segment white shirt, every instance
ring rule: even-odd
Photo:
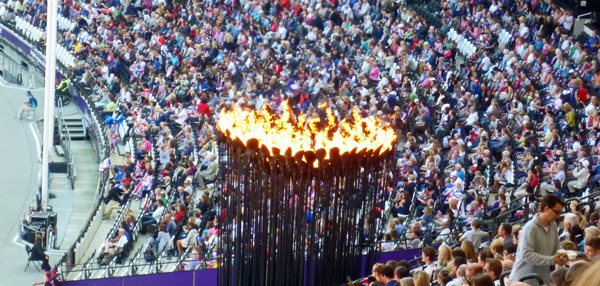
[[[127,244],[128,240],[126,236],[127,235],[123,235],[123,237],[122,235],[118,241],[117,240],[116,246],[120,248],[122,248]]]
[[[102,76],[102,77],[106,79],[106,80],[110,80],[109,72],[109,68],[105,65],[101,68]]]
[[[159,222],[163,212],[164,212],[164,206],[160,206],[152,213],[152,217],[158,222]]]
[[[445,241],[450,233],[450,229],[448,228],[444,228],[440,233],[436,239],[434,240],[439,241]]]
[[[471,126],[475,124],[479,119],[478,113],[476,112],[472,112],[474,113],[470,113],[466,120],[466,124]]]
[[[188,114],[186,110],[184,109],[182,109],[177,116],[179,117],[175,120],[175,121],[181,125],[184,125],[185,120],[188,118]]]
[[[428,266],[425,266],[423,270],[423,271],[427,273],[429,277],[433,277],[434,272],[438,269],[438,266],[436,264],[432,264]]]
[[[447,284],[445,285],[448,286],[461,286],[463,283],[463,279],[462,277],[458,277],[454,279]]]
[[[481,62],[481,68],[482,70],[487,72],[491,64],[491,61],[489,57],[484,57]]]

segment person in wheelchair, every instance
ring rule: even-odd
[[[69,82],[67,78],[63,77],[60,82],[55,91],[56,95],[68,95]]]
[[[57,107],[59,98],[63,99],[62,100],[63,105],[67,105],[70,101],[69,88],[70,84],[67,78],[63,77],[60,82],[55,91],[55,107],[56,105]]]

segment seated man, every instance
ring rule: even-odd
[[[119,196],[111,190],[108,197],[103,200],[107,203],[104,218],[106,219],[110,219],[112,215],[113,209],[121,209],[127,202],[130,196],[131,184],[126,182],[123,188],[123,195]]]
[[[20,120],[22,116],[23,113],[27,111],[34,111],[37,107],[37,101],[29,90],[28,92],[27,90],[26,94],[28,97],[28,101],[26,101],[22,102],[26,105],[21,106],[15,118],[16,120]]]
[[[210,163],[207,169],[203,171],[196,172],[196,179],[198,183],[198,185],[201,189],[206,188],[206,184],[205,181],[213,181],[215,180],[218,173],[218,162],[216,161],[217,157],[216,155],[212,154],[209,158]]]
[[[600,257],[600,237],[590,237],[592,238],[587,238],[585,239],[585,243],[584,250],[585,254],[590,261],[595,260],[599,257]]]
[[[142,225],[139,231],[140,234],[146,234],[147,230],[147,227],[151,225],[156,225],[160,220],[162,215],[165,210],[164,203],[165,202],[161,199],[156,201],[157,205],[157,209],[153,212],[145,215],[141,218]]]
[[[120,227],[117,237],[109,241],[104,244],[103,256],[104,256],[103,260],[105,264],[108,264],[110,258],[121,251],[122,251],[124,246],[128,243],[128,239],[125,235],[125,229],[121,228]]]

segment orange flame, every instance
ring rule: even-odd
[[[225,134],[229,129],[232,139],[238,138],[245,143],[252,138],[256,138],[271,151],[274,146],[283,151],[291,148],[293,155],[300,151],[315,151],[322,148],[328,152],[325,159],[329,159],[329,150],[335,147],[339,148],[341,154],[351,152],[355,147],[358,152],[364,149],[374,151],[381,146],[381,153],[392,150],[396,137],[395,133],[388,123],[383,122],[372,116],[363,118],[357,108],[352,111],[353,120],[345,119],[338,123],[331,109],[326,109],[327,121],[322,129],[320,118],[313,118],[307,121],[306,115],[301,113],[296,120],[288,103],[286,101],[281,117],[276,116],[267,104],[261,112],[235,107],[228,111],[222,109],[216,127]],[[319,105],[319,108],[326,108],[327,104]],[[380,154],[372,154],[376,156]]]

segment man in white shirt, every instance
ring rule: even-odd
[[[466,271],[468,266],[465,264],[463,264],[458,267],[456,271],[456,278],[447,284],[445,285],[448,286],[459,286],[463,285],[463,279],[466,275]]]
[[[105,264],[108,264],[110,258],[114,256],[114,254],[118,253],[118,252],[122,251],[123,247],[127,244],[128,240],[126,236],[125,235],[125,229],[121,228],[120,228],[118,232],[118,236],[111,240],[106,242],[104,245],[104,260]]]
[[[157,200],[156,202],[158,207],[157,208],[154,212],[148,215],[144,215],[141,219],[142,223],[142,225],[139,231],[140,234],[146,234],[147,230],[147,227],[151,225],[156,225],[160,220],[165,209],[163,200]]]
[[[440,243],[445,242],[448,238],[449,233],[450,235],[449,222],[447,221],[443,222],[443,223],[441,232],[439,234],[433,242],[436,243]]]
[[[479,117],[474,106],[471,106],[470,109],[470,113],[466,120],[466,126],[472,126],[477,122],[479,121]]]
[[[423,271],[427,273],[429,277],[433,277],[434,271],[438,270],[438,266],[433,262],[436,260],[437,255],[435,249],[432,247],[426,247],[422,249],[422,260],[425,264],[424,268],[423,266]]]
[[[491,60],[489,57],[489,56],[488,52],[484,52],[483,56],[485,57],[481,60],[479,67],[482,71],[486,72],[488,71],[491,64]]]
[[[559,24],[562,24],[563,28],[568,31],[571,31],[574,21],[574,16],[573,18],[572,12],[567,10],[563,16],[559,19]]]

